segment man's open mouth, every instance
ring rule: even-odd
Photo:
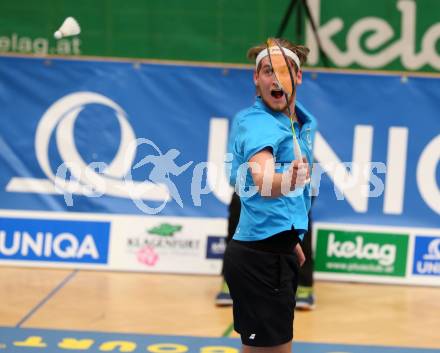
[[[281,98],[284,94],[282,90],[278,89],[272,89],[271,92],[271,96],[277,99]]]

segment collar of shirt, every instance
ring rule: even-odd
[[[295,103],[295,112],[297,116],[300,121],[301,125],[312,124],[314,124],[314,119],[311,113],[307,111],[303,105],[297,100]],[[289,118],[282,112],[275,111],[273,110],[265,104],[261,97],[262,96],[257,96],[255,102],[254,107],[259,108],[267,112],[277,118],[284,117],[285,117]]]

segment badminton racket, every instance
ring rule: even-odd
[[[289,116],[292,133],[293,143],[293,153],[296,160],[303,161],[301,150],[295,130],[293,119],[294,121],[295,112],[291,110],[290,106],[294,98],[296,89],[290,65],[282,47],[277,40],[273,38],[269,38],[266,44],[270,63],[276,80],[279,87],[283,90]],[[309,177],[306,181],[307,182],[311,181]]]

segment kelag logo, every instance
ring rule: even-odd
[[[327,272],[350,273],[369,275],[375,275],[396,276],[401,277],[405,276],[407,251],[408,247],[408,235],[399,234],[364,232],[358,232],[320,229],[318,232],[316,254],[316,267],[317,271]]]
[[[98,222],[63,220],[30,219],[12,218],[0,218],[0,259],[15,260],[38,261],[80,263],[98,263],[103,264],[107,263],[110,225],[108,222]]]
[[[226,241],[224,236],[208,236],[207,241],[207,245],[206,258],[209,259],[223,259],[223,257],[226,247]]]
[[[421,275],[440,276],[440,237],[417,236],[416,238],[414,256],[413,270],[413,274],[417,275]]]

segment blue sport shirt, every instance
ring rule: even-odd
[[[228,143],[228,150],[233,156],[230,181],[240,195],[241,203],[240,220],[233,238],[242,241],[252,241],[261,240],[283,231],[289,230],[293,227],[301,234],[301,238],[308,228],[308,213],[311,205],[310,188],[309,184],[303,188],[294,190],[287,195],[274,198],[263,197],[257,192],[253,191],[256,187],[246,163],[257,153],[267,148],[271,148],[276,164],[276,172],[280,173],[287,168],[294,159],[293,148],[293,141],[290,120],[285,114],[271,110],[258,96],[253,106],[241,111],[234,117]],[[298,123],[293,123],[303,156],[312,164],[313,158],[313,144],[317,125],[316,120],[297,100],[295,110],[296,114],[302,125],[300,130]]]

